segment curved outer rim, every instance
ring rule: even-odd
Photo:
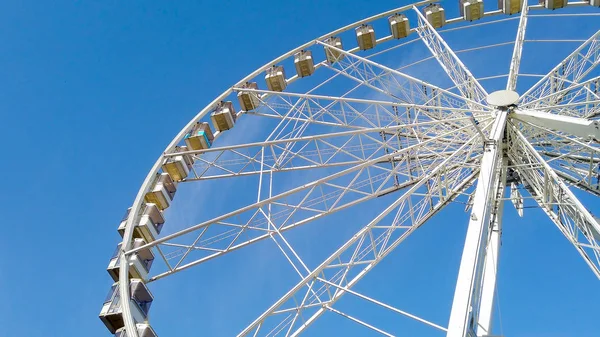
[[[228,96],[233,92],[233,86],[225,91],[206,106],[183,127],[166,148],[152,167],[142,184],[136,196],[129,214],[138,215],[143,198],[155,176],[165,159],[165,154],[171,152],[182,139],[187,131],[199,120],[212,110],[216,104]],[[272,60],[237,82],[234,87],[254,78],[263,72],[265,68],[282,61],[301,50],[312,46],[316,43],[331,36],[340,34],[363,24],[377,20],[395,13],[402,12],[429,4],[439,2],[438,0],[425,0],[384,12],[358,21],[328,33],[318,38],[312,40]],[[134,227],[133,222],[137,220],[137,216],[130,216],[127,220],[123,237],[119,271],[119,295],[121,299],[130,299],[129,278],[129,264],[127,251],[131,249],[131,241]],[[129,337],[139,337],[136,325],[131,314],[130,300],[121,300],[121,308],[126,330]],[[502,9],[486,12],[483,17],[495,16],[503,13]],[[577,6],[590,6],[586,1],[568,3],[568,7]],[[462,17],[446,20],[446,25],[465,21]],[[392,39],[391,35],[377,40],[378,44]],[[544,5],[532,5],[527,9],[544,9]],[[295,81],[298,77],[296,75],[287,80],[288,84]],[[348,50],[348,52],[354,53],[358,52],[358,47]],[[214,134],[215,140],[221,134],[217,130]],[[413,27],[410,32],[415,32]]]

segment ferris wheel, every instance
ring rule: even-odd
[[[170,276],[193,267],[201,269],[206,261],[217,264],[256,245],[270,244],[272,254],[284,259],[295,278],[270,306],[256,308],[256,318],[239,327],[238,336],[297,336],[328,315],[342,317],[375,334],[393,337],[393,333],[337,307],[342,297],[355,297],[419,322],[450,337],[469,336],[491,336],[504,208],[511,207],[523,218],[528,207],[539,207],[572,245],[595,276],[600,278],[600,226],[598,218],[580,200],[580,194],[593,201],[600,193],[600,0],[574,2],[547,0],[532,5],[520,0],[498,0],[498,9],[485,11],[483,0],[459,0],[459,16],[448,20],[449,5],[426,0],[384,12],[330,32],[286,53],[249,74],[212,101],[182,128],[151,168],[134,201],[117,229],[122,239],[107,269],[114,282],[99,316],[110,332],[120,337],[157,337],[149,317],[152,282],[169,282]],[[357,291],[355,285],[418,229],[439,213],[456,203],[465,207],[466,234],[448,321],[436,323]],[[320,260],[309,262],[288,237],[301,228],[319,229],[341,221],[353,230]],[[186,198],[202,213],[199,222],[170,228],[169,217],[187,187]],[[540,39],[544,33],[554,36],[561,24],[555,23],[552,30],[534,28],[535,20],[560,20],[567,17],[584,20],[587,31],[577,28],[560,38]],[[530,45],[532,51],[545,48],[560,56],[549,65],[526,55]],[[511,41],[490,41],[500,31]]]

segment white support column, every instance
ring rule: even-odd
[[[447,337],[456,337],[475,336],[476,321],[479,300],[481,279],[483,275],[483,254],[487,245],[488,235],[500,176],[498,166],[502,149],[502,143],[507,116],[507,111],[499,111],[493,126],[490,139],[485,145],[485,151],[481,164],[481,168],[474,197],[474,202],[467,231],[465,243],[458,276],[448,328]]]
[[[480,301],[478,319],[477,336],[483,336],[490,335],[492,326],[491,324],[496,290],[496,281],[500,249],[502,228],[502,219],[504,204],[503,197],[506,184],[506,168],[508,160],[506,156],[503,156],[500,171],[500,178],[496,198],[493,217],[493,226],[489,238],[485,255],[483,278]]]

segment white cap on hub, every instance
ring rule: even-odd
[[[487,103],[493,106],[498,107],[505,107],[516,104],[519,99],[519,94],[514,91],[510,90],[500,90],[492,93],[488,95],[486,99]]]

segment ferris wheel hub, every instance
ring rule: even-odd
[[[488,95],[486,99],[487,103],[498,108],[503,107],[507,107],[516,104],[520,97],[518,93],[514,91],[510,90],[498,90]]]

